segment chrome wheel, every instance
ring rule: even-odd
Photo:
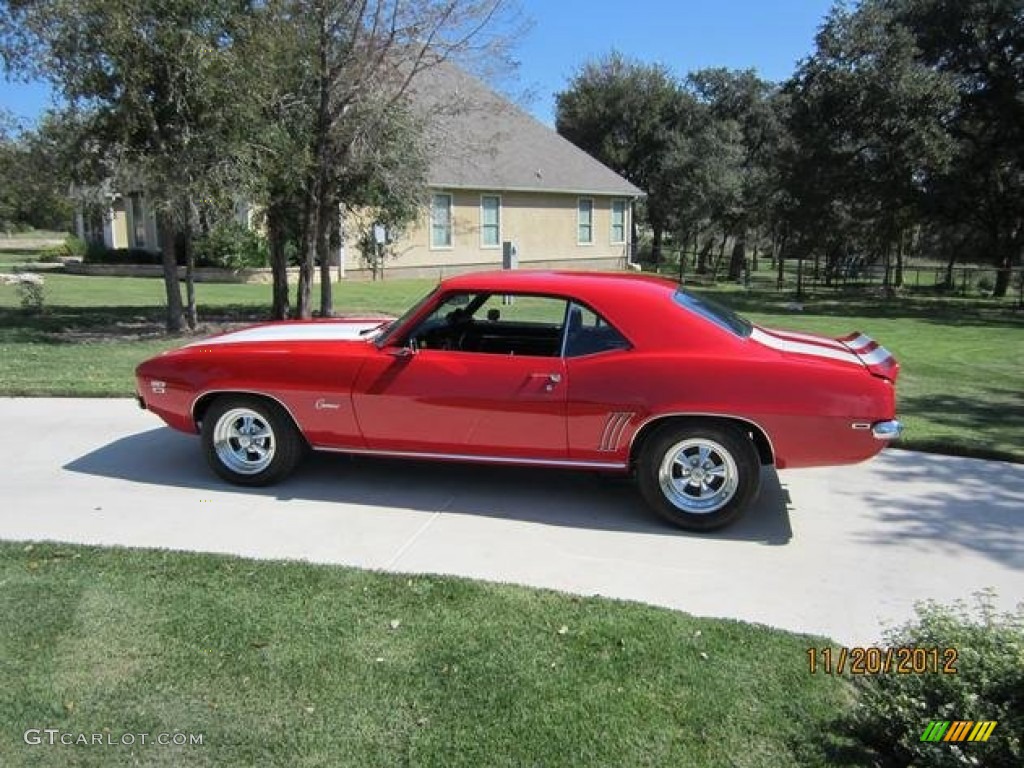
[[[676,508],[685,513],[705,515],[713,513],[723,508],[733,498],[739,486],[739,473],[736,462],[730,452],[719,443],[706,438],[690,438],[672,445],[665,453],[658,470],[658,482],[664,498]]]
[[[276,441],[274,432],[268,420],[259,412],[246,408],[238,407],[226,411],[215,422],[212,438],[213,448],[218,459],[228,470],[241,475],[255,475],[267,469],[273,461],[276,450]]]

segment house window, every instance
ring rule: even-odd
[[[593,199],[581,198],[578,201],[578,209],[577,213],[578,225],[578,244],[583,245],[588,245],[593,243]]]
[[[501,198],[496,195],[481,195],[481,246],[485,248],[495,248],[500,246],[501,239],[500,222]]]
[[[452,248],[452,196],[448,194],[433,194],[431,201],[431,249]]]
[[[626,243],[626,201],[621,199],[616,199],[611,201],[611,222],[610,243],[614,245]]]

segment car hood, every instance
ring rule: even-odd
[[[349,341],[367,341],[375,337],[390,318],[360,318],[360,319],[312,321],[287,321],[263,324],[221,334],[190,343],[184,348],[240,344],[279,344],[293,342],[328,341],[334,342]]]

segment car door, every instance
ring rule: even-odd
[[[566,362],[567,379],[570,383],[567,405],[567,429],[570,459],[574,461],[625,464],[628,460],[630,437],[648,412],[643,393],[644,388],[643,373],[637,367],[631,344],[624,335],[601,316],[584,305],[574,302],[569,309],[568,331],[563,351]]]
[[[567,455],[566,416],[566,373],[561,347],[566,301],[545,297],[474,295],[450,297],[393,346],[379,348],[364,364],[353,391],[353,406],[368,449],[383,452],[439,454],[469,457],[546,460],[564,459]]]

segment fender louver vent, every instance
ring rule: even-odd
[[[622,435],[629,422],[635,414],[632,412],[611,412],[606,420],[599,444],[599,450],[605,452],[612,452],[616,450],[618,446]]]

